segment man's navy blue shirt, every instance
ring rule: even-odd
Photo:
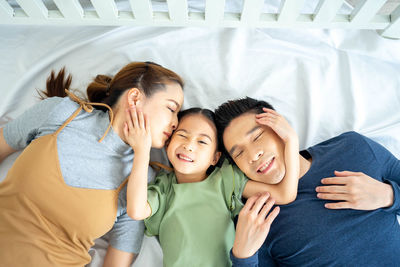
[[[312,158],[312,163],[308,172],[299,181],[297,200],[289,204],[280,206],[280,213],[272,224],[270,232],[265,242],[258,253],[259,266],[400,266],[400,226],[395,215],[400,213],[400,161],[382,146],[366,137],[354,132],[348,132],[307,149]],[[355,210],[351,209],[331,210],[323,207],[328,201],[317,198],[315,188],[322,185],[320,179],[334,176],[334,170],[341,171],[346,171],[362,172],[378,180],[392,185],[394,192],[394,202],[391,207],[369,211]],[[237,267],[242,266],[257,266],[256,255],[250,258],[238,260],[232,257],[233,265]]]

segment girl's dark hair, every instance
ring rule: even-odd
[[[259,114],[264,112],[263,107],[275,110],[272,105],[265,101],[259,100],[254,99],[249,97],[244,98],[233,100],[228,101],[220,105],[215,111],[215,123],[217,128],[218,138],[221,150],[228,158],[231,163],[234,163],[229,154],[226,150],[223,144],[223,135],[225,130],[231,122],[234,119],[246,113],[250,113]]]
[[[178,118],[180,122],[182,118],[183,118],[190,115],[197,115],[197,114],[201,115],[207,119],[216,127],[215,113],[212,111],[208,109],[198,108],[199,107],[195,107],[193,108],[188,109],[178,112]],[[207,171],[207,175],[208,175],[214,171],[216,165],[220,167],[223,161],[222,157],[221,157],[215,166],[210,166]],[[216,143],[217,141],[217,151],[221,151],[220,143],[217,135]]]
[[[184,83],[181,77],[172,71],[165,68],[155,63],[149,62],[132,62],[125,66],[113,77],[102,75],[97,75],[93,81],[87,86],[87,95],[90,102],[104,103],[111,107],[115,105],[124,91],[133,88],[137,88],[143,91],[146,97],[150,97],[155,93],[166,89],[165,85],[169,83],[178,83],[183,89]],[[53,70],[47,80],[46,86],[46,90],[39,92],[41,98],[51,97],[55,96],[64,97],[66,96],[65,89],[69,89],[71,83],[72,77],[70,74],[65,78],[65,68],[62,68],[56,76]],[[99,106],[95,107],[102,110],[107,110],[105,107]]]

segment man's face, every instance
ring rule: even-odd
[[[285,175],[284,144],[277,134],[273,130],[267,126],[261,125],[257,123],[254,113],[245,113],[240,116],[232,120],[223,133],[223,141],[226,149],[237,165],[247,177],[253,180],[269,184],[276,184],[280,182]]]

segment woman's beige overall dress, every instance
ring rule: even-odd
[[[42,267],[69,266],[83,266],[92,260],[87,250],[94,244],[93,240],[107,233],[113,226],[116,216],[118,195],[126,180],[115,190],[88,189],[69,186],[64,181],[60,168],[57,149],[57,136],[64,127],[76,117],[82,109],[90,113],[93,109],[92,105],[107,105],[96,103],[88,103],[81,100],[71,93],[67,92],[70,98],[81,105],[56,132],[38,138],[28,145],[15,162],[4,181],[0,183],[0,266],[24,266]],[[99,142],[104,138],[111,126],[112,120],[112,112],[110,109],[110,118],[111,122],[106,132]]]

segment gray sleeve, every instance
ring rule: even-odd
[[[6,124],[3,131],[5,140],[7,144],[15,150],[19,150],[25,148],[36,136],[40,134],[40,128],[48,119],[57,106],[63,99],[59,97],[52,97],[41,101],[25,111],[22,115]]]
[[[118,216],[117,220],[110,232],[110,237],[109,242],[112,247],[123,251],[137,254],[140,250],[142,244],[144,233],[144,225],[143,221],[136,221],[130,218],[125,211],[122,215]]]
[[[127,185],[121,191],[118,197],[118,204],[119,208],[118,212],[117,219],[112,229],[109,233],[109,243],[112,247],[123,251],[137,254],[140,250],[142,243],[144,235],[145,226],[142,220],[138,221],[134,220],[127,215],[126,210],[126,201]],[[149,181],[153,180],[156,174],[154,170],[149,166],[148,173],[148,179]]]

